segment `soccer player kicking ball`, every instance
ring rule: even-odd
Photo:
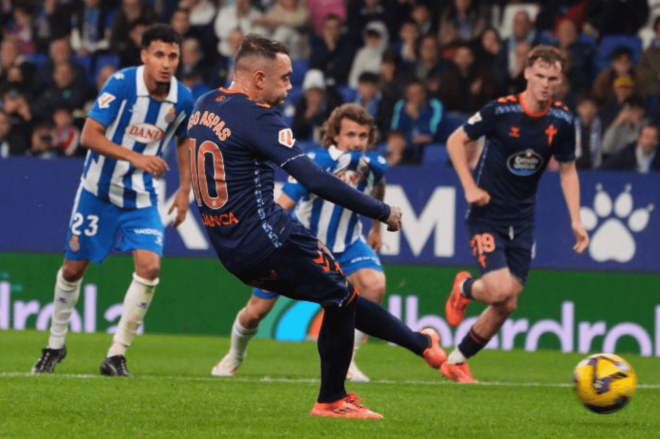
[[[362,226],[357,214],[313,194],[297,181],[287,181],[276,203],[288,211],[298,204],[294,214],[296,219],[329,247],[348,280],[355,286],[361,296],[380,304],[384,298],[386,282],[382,266],[376,252],[382,245],[379,221],[375,220],[366,241],[362,235]],[[311,151],[308,155],[318,165],[358,190],[383,201],[385,192],[384,176],[387,164],[384,158],[375,152],[367,152],[367,147],[375,144],[376,128],[374,120],[362,107],[354,104],[344,104],[334,110],[324,125],[322,141],[324,148]],[[233,376],[245,358],[248,343],[257,331],[260,321],[264,319],[276,303],[278,294],[256,288],[246,307],[240,310],[232,326],[230,352],[211,370],[214,376]],[[353,382],[369,382],[369,378],[355,365],[355,355],[366,337],[363,331],[355,330],[353,355],[346,378]]]
[[[377,304],[358,295],[354,286],[348,282],[331,252],[302,225],[293,221],[285,210],[273,201],[274,167],[278,165],[312,193],[364,216],[386,223],[391,232],[401,228],[401,211],[354,189],[317,165],[298,147],[282,116],[271,107],[282,104],[291,86],[291,62],[286,47],[275,41],[255,35],[247,35],[237,53],[234,65],[234,81],[230,88],[211,91],[198,100],[189,123],[190,146],[193,188],[201,215],[214,249],[225,268],[244,283],[295,299],[319,303],[324,309],[324,319],[319,333],[318,348],[321,359],[321,386],[317,401],[310,414],[314,416],[381,419],[381,415],[363,406],[356,395],[346,392],[344,383],[351,359],[355,328],[368,334],[404,347],[421,357],[432,367],[438,369],[446,358],[437,332],[430,330],[416,333]]]
[[[102,374],[110,376],[129,376],[125,354],[149,307],[157,285],[163,248],[164,230],[157,207],[156,180],[168,170],[167,164],[161,157],[164,149],[174,135],[179,136],[177,160],[181,176],[180,187],[169,213],[176,209],[175,228],[184,220],[188,209],[190,188],[190,170],[185,140],[188,119],[192,110],[191,92],[174,78],[179,60],[181,36],[169,26],[160,24],[148,27],[143,34],[141,56],[143,66],[124,69],[114,74],[103,87],[84,125],[81,141],[88,151],[67,234],[64,263],[57,274],[49,341],[33,369],[33,373],[51,373],[66,354],[65,338],[74,307],[78,299],[82,280],[89,262],[101,263],[112,249],[119,232],[121,236],[116,249],[133,252],[135,270],[123,303],[123,311],[111,346],[100,368]]]
[[[446,305],[446,317],[449,324],[455,327],[463,321],[467,305],[474,299],[489,305],[440,369],[447,379],[465,383],[476,383],[466,361],[479,352],[499,330],[504,322],[515,309],[529,271],[534,243],[534,218],[538,182],[552,155],[558,160],[562,191],[567,204],[572,230],[577,241],[573,248],[579,255],[588,247],[589,238],[580,221],[579,182],[575,164],[575,131],[572,114],[560,103],[551,100],[559,83],[565,63],[557,49],[547,46],[538,46],[529,53],[524,74],[527,81],[526,90],[519,95],[501,98],[485,106],[449,137],[447,145],[452,162],[461,182],[469,208],[466,223],[470,237],[470,243],[481,277],[474,280],[468,272],[458,272]],[[466,157],[466,145],[485,135],[485,144],[473,178]]]

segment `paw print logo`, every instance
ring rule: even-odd
[[[628,262],[634,257],[636,250],[636,244],[633,234],[644,230],[649,222],[650,214],[654,207],[652,203],[645,207],[633,208],[634,202],[631,192],[631,185],[626,185],[624,191],[619,194],[614,202],[608,193],[603,190],[602,184],[596,186],[597,193],[594,198],[593,207],[582,207],[580,211],[581,220],[586,230],[592,232],[591,243],[589,247],[589,255],[597,262],[612,260],[622,263]]]

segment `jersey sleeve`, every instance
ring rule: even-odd
[[[120,107],[124,99],[125,90],[130,87],[124,74],[118,72],[110,77],[104,85],[94,103],[92,108],[87,115],[101,124],[105,127],[109,126],[117,116]]]
[[[193,110],[193,100],[192,95],[188,88],[182,85],[179,85],[180,88],[181,102],[177,112],[177,121],[181,116],[182,118],[175,132],[175,136],[182,138],[187,137],[188,133],[187,132],[188,123]]]
[[[297,203],[300,200],[304,198],[308,195],[307,189],[294,178],[290,176],[285,184],[282,188],[282,192],[286,194],[290,199]]]
[[[248,146],[255,152],[266,157],[276,165],[281,168],[291,161],[301,157],[307,157],[297,144],[292,131],[285,123],[283,119],[279,117],[273,112],[268,111],[258,116],[254,126],[247,130]]]
[[[374,185],[377,185],[383,178],[388,167],[387,162],[385,158],[379,154],[375,153],[368,153],[369,164],[370,168],[374,176]]]
[[[462,127],[470,139],[476,140],[485,135],[489,134],[492,130],[496,123],[496,116],[495,112],[496,104],[493,102],[487,104],[469,118],[467,122]]]
[[[558,162],[571,162],[576,160],[576,144],[575,125],[574,118],[571,118],[570,123],[567,123],[562,126],[563,130],[562,129],[561,137],[557,143],[557,147],[553,154]]]

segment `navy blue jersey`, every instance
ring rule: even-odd
[[[488,192],[491,197],[490,203],[482,207],[472,206],[468,212],[468,221],[479,220],[512,222],[533,221],[538,183],[552,156],[559,162],[575,161],[575,131],[573,117],[568,108],[557,102],[550,102],[542,112],[534,113],[526,109],[520,95],[503,98],[488,103],[462,126],[469,138],[475,140],[485,135],[485,146],[474,174],[477,185]]]
[[[266,105],[249,100],[246,95],[221,88],[207,93],[197,101],[188,126],[190,145],[193,187],[198,207],[215,251],[227,269],[234,272],[255,266],[284,244],[290,233],[292,221],[288,213],[273,201],[274,165],[281,167],[313,193],[371,218],[386,220],[391,212],[389,206],[357,191],[316,165],[297,145],[292,133],[280,113]]]

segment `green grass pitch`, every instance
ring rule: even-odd
[[[470,362],[474,375],[483,382],[477,385],[460,385],[448,382],[418,358],[403,349],[380,343],[369,342],[359,351],[358,364],[373,381],[367,384],[347,384],[347,389],[355,391],[371,409],[384,414],[385,420],[318,419],[307,416],[318,392],[319,360],[314,343],[280,343],[268,340],[253,340],[248,358],[235,378],[214,378],[209,371],[228,349],[228,339],[222,338],[149,334],[137,337],[127,356],[132,379],[100,377],[97,370],[111,340],[108,334],[70,334],[67,341],[68,355],[52,375],[31,377],[28,373],[47,340],[47,333],[32,331],[0,331],[0,438],[331,438],[660,438],[660,360],[624,354],[638,374],[639,388],[629,407],[610,415],[597,415],[586,410],[578,402],[571,386],[572,369],[584,355],[553,352],[485,351]]]

